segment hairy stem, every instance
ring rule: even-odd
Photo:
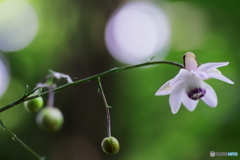
[[[100,77],[121,71],[130,69],[135,68],[160,64],[168,64],[180,67],[180,68],[184,68],[185,67],[181,64],[176,62],[168,61],[151,61],[153,62],[148,62],[135,65],[128,66],[124,67],[120,67],[114,68],[109,70],[92,76],[70,83],[60,86],[52,90],[52,92],[56,92],[70,87],[81,83],[88,82],[92,80],[96,79]],[[40,94],[39,95],[29,96],[31,94],[24,94],[24,96],[18,100],[15,101],[1,108],[0,109],[0,113],[17,105],[25,101],[36,98],[40,96],[42,96],[47,94],[51,91],[47,91]],[[29,92],[32,93],[32,92],[33,91]]]

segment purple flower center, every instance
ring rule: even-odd
[[[201,88],[196,88],[194,89],[189,92],[187,93],[189,94],[187,94],[189,98],[193,100],[197,100],[201,98],[206,94],[206,90]]]

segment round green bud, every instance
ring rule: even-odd
[[[105,138],[104,138],[101,144],[101,146],[104,152],[110,154],[114,154],[118,153],[118,152],[120,148],[120,146],[118,140],[114,137],[107,137]]]
[[[36,121],[39,126],[44,130],[50,132],[56,132],[60,130],[61,129],[64,122],[64,120],[63,116],[61,112],[58,108],[52,107],[45,107],[39,112],[36,118]]]
[[[31,99],[27,101],[24,102],[25,109],[29,112],[31,113],[35,113],[40,110],[43,106],[43,98],[41,97],[36,97],[38,98]]]

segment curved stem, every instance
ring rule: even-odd
[[[88,77],[77,81],[60,86],[52,90],[52,92],[56,92],[70,87],[78,84],[90,81],[109,74],[114,73],[125,70],[147,66],[155,65],[160,64],[168,64],[176,66],[182,68],[184,68],[185,67],[181,64],[176,62],[168,61],[151,61],[153,62],[148,62],[135,65],[128,66],[124,67],[120,67],[114,68],[104,72]],[[30,94],[26,94],[21,98],[20,99],[13,102],[1,108],[0,109],[0,113],[6,110],[11,108],[16,105],[28,100],[36,98],[40,96],[42,96],[47,94],[51,91],[47,91],[38,95],[32,96],[29,97]]]

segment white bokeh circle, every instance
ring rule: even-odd
[[[116,10],[110,18],[106,27],[105,34],[105,41],[108,49],[111,55],[118,60],[124,63],[128,63],[130,64],[143,62],[152,57],[157,55],[157,53],[162,55],[167,52],[164,52],[169,45],[170,35],[170,28],[168,20],[163,11],[159,7],[149,2],[145,2],[139,1],[137,2],[131,2],[127,3]]]
[[[9,71],[10,71],[8,62],[2,54],[0,52],[0,96],[1,98],[3,94],[4,94],[8,87],[10,79],[10,75]]]
[[[10,0],[6,1],[0,2],[0,50],[5,51],[16,51],[22,49],[30,44],[36,35],[37,34],[38,26],[38,19],[36,13],[30,4],[24,1],[20,0]]]

